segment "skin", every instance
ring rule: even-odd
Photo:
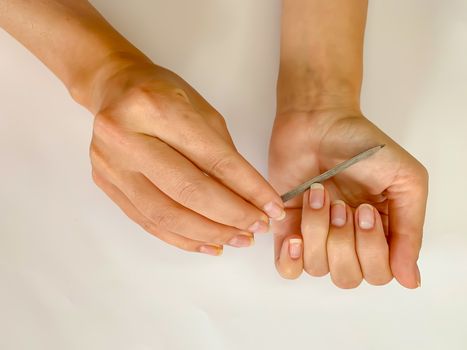
[[[419,270],[416,264],[420,247],[426,202],[428,176],[422,165],[362,115],[359,104],[362,73],[362,49],[367,3],[362,0],[283,0],[280,73],[278,83],[278,105],[270,147],[270,185],[237,151],[222,116],[200,95],[178,75],[154,63],[112,28],[87,0],[0,0],[0,25],[42,61],[64,84],[72,97],[94,115],[94,128],[90,151],[93,180],[129,217],[150,233],[170,244],[188,251],[219,255],[225,245],[245,248],[253,243],[253,234],[269,231],[269,218],[274,220],[276,267],[284,278],[296,278],[304,270],[314,276],[322,276],[330,271],[333,282],[341,288],[354,288],[364,279],[375,285],[386,284],[394,276],[404,287],[413,288],[420,284]],[[279,194],[367,148],[382,143],[387,145],[378,154],[325,183],[325,188],[314,188],[311,198],[309,192],[287,203],[287,218]],[[369,228],[359,227],[362,216],[367,219],[363,209],[370,209],[375,224]],[[315,199],[323,197],[323,205],[317,209]]]
[[[94,128],[90,150],[93,178],[98,186],[132,219],[146,230],[168,243],[188,251],[219,255],[225,244],[236,247],[249,247],[253,242],[253,234],[269,231],[269,219],[281,219],[285,215],[282,202],[278,194],[264,178],[237,152],[222,116],[186,82],[174,73],[155,64],[112,28],[88,1],[72,0],[0,0],[0,25],[47,65],[63,82],[74,99],[94,115]]]
[[[332,281],[340,288],[355,288],[364,278],[369,284],[380,285],[388,283],[394,276],[400,284],[408,288],[417,288],[421,282],[417,261],[421,244],[428,188],[428,175],[426,169],[412,156],[368,120],[360,111],[360,93],[362,78],[363,37],[366,18],[367,1],[361,0],[283,0],[281,48],[281,63],[277,89],[277,112],[270,144],[269,163],[270,181],[278,192],[282,193],[372,146],[386,144],[377,154],[357,164],[325,183],[323,188],[310,191],[321,191],[324,201],[322,209],[315,209],[310,206],[309,192],[286,203],[287,216],[285,221],[272,225],[275,236],[275,258],[277,270],[284,278],[296,279],[304,270],[312,276],[322,276],[330,272]],[[360,225],[359,218],[365,209],[374,214],[372,227],[368,228],[368,220]],[[296,244],[296,250],[290,250],[291,240]],[[340,220],[344,212],[345,223]]]

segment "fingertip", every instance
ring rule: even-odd
[[[306,191],[304,201],[308,203],[309,207],[314,210],[319,210],[323,208],[325,204],[325,196],[326,198],[325,190],[324,186],[320,183],[313,183],[310,187],[310,189]]]
[[[282,245],[278,259],[276,261],[276,267],[279,273],[283,278],[288,279],[294,279],[298,278],[301,274],[303,269],[303,261],[302,257],[303,253],[303,241],[300,235],[290,235],[284,239]]]
[[[375,209],[372,205],[365,203],[364,203],[359,206],[355,212],[355,221],[358,226],[361,230],[368,231],[373,230],[375,227],[376,222],[375,218],[375,214],[376,210]]]
[[[302,238],[292,238],[288,240],[288,250],[289,256],[292,260],[296,260],[300,258],[301,258],[302,254],[303,246],[303,242]]]
[[[417,263],[418,257],[418,249],[414,248],[411,238],[405,235],[391,235],[390,244],[390,264],[392,272],[397,281],[403,286],[410,289],[418,288],[421,284],[420,270]]]
[[[284,208],[283,204],[281,205],[274,201],[271,201],[264,205],[263,208],[264,212],[267,214],[269,218],[277,221],[281,221],[285,219],[286,215],[286,212]]]
[[[348,279],[338,279],[334,278],[331,273],[331,279],[336,286],[341,289],[354,289],[358,287],[362,282],[364,279],[360,277]]]
[[[399,263],[400,262],[395,262],[391,261],[391,267],[392,273],[394,277],[398,282],[398,283],[406,288],[411,289],[416,289],[421,287],[421,281],[419,269],[416,263],[411,268],[407,268],[408,265],[404,265]]]
[[[344,201],[340,200],[336,200],[332,202],[331,207],[331,224],[336,227],[341,227],[345,226],[349,218],[348,217],[348,210],[346,205]]]
[[[223,254],[223,247],[222,245],[204,244],[206,245],[201,245],[198,250],[201,253],[213,256],[219,256]]]

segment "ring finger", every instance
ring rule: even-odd
[[[192,252],[199,252],[214,256],[221,255],[223,251],[223,245],[208,244],[190,239],[162,229],[156,228],[154,224],[138,211],[138,210],[118,188],[107,180],[97,172],[93,171],[93,178],[96,185],[102,189],[122,210],[128,217],[139,225],[148,232],[169,244],[181,249]]]
[[[356,232],[356,248],[358,257],[365,280],[372,285],[383,285],[388,283],[392,280],[392,275],[389,263],[389,249],[381,217],[377,210],[372,206],[368,204],[361,204],[355,212]]]

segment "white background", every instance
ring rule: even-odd
[[[256,247],[244,250],[226,249],[222,258],[188,254],[160,242],[131,222],[91,183],[88,155],[92,116],[71,100],[62,85],[42,64],[4,32],[0,31],[0,350],[127,349],[294,349],[467,349],[467,237],[466,233],[467,65],[467,3],[463,0],[370,1],[366,41],[363,105],[366,115],[424,163],[430,171],[431,185],[423,252],[421,256],[422,288],[411,292],[394,282],[382,288],[363,285],[355,290],[339,290],[331,284],[328,277],[317,279],[304,275],[296,282],[280,279],[273,266],[272,236],[258,237]],[[95,0],[95,4],[115,27],[158,63],[177,71],[224,114],[239,150],[266,175],[267,144],[275,110],[275,84],[278,62],[279,0],[153,0],[113,1]]]

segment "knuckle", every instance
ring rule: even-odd
[[[139,224],[145,231],[150,233],[155,236],[159,238],[159,234],[156,227],[153,222],[152,222],[148,220],[144,220],[139,223]]]
[[[92,164],[93,163],[97,160],[101,159],[102,157],[102,155],[98,148],[95,144],[96,143],[92,142],[90,147],[89,150],[89,156],[91,160]]]
[[[154,97],[155,95],[154,91],[149,88],[149,87],[142,85],[136,85],[129,88],[126,93],[126,97],[130,103],[131,105],[140,106],[144,106],[149,103],[153,102]]]
[[[96,134],[100,135],[110,133],[111,131],[115,126],[115,122],[111,115],[107,112],[105,111],[101,111],[95,116],[93,126],[94,134]]]
[[[227,124],[225,119],[223,116],[216,114],[211,116],[210,116],[208,120],[211,125],[212,126],[216,129],[228,130],[227,129]]]
[[[161,121],[168,122],[175,118],[181,118],[190,119],[198,117],[198,114],[192,109],[188,95],[183,89],[176,87],[165,87],[161,89],[155,89],[154,87],[138,86],[129,91],[129,107],[134,115],[148,115],[152,118]]]
[[[102,183],[102,179],[101,178],[94,169],[93,169],[91,174],[93,182],[99,187],[101,187]]]
[[[130,93],[130,104],[135,110],[135,112],[141,112],[141,110],[150,111],[154,117],[158,117],[162,115],[166,104],[165,99],[162,94],[158,93],[151,89],[143,86],[139,86],[132,89]]]
[[[235,173],[238,167],[237,162],[237,157],[232,154],[224,154],[219,156],[215,159],[214,159],[209,167],[209,173],[216,177],[221,178],[225,177],[226,174],[230,174]]]
[[[177,196],[179,202],[185,206],[196,201],[199,196],[203,185],[200,180],[193,180],[189,181],[185,181],[178,185]]]
[[[148,217],[154,226],[154,227],[158,228],[169,229],[175,229],[178,222],[178,220],[177,216],[169,212],[152,211],[148,216]]]

